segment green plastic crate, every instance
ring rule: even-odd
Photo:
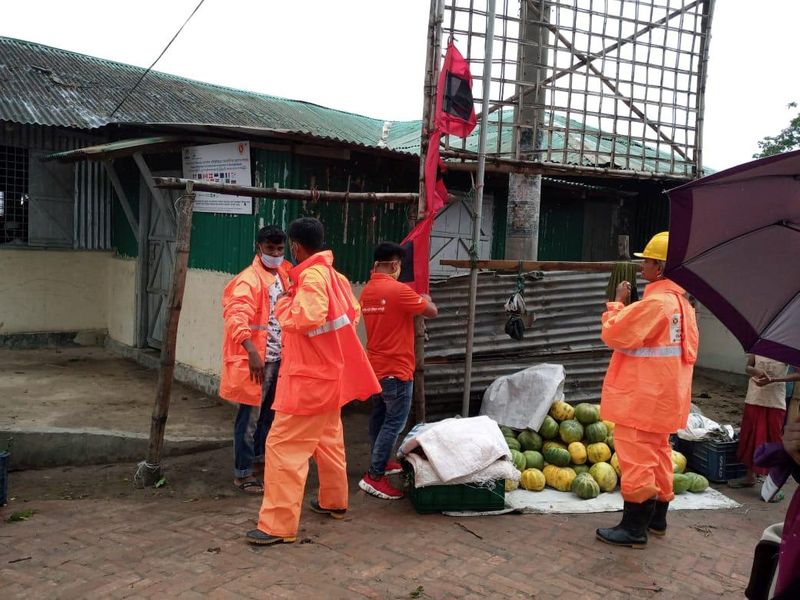
[[[406,463],[405,470],[408,486],[408,496],[417,512],[423,514],[442,512],[476,511],[481,512],[501,510],[505,508],[505,480],[499,480],[486,484],[464,484],[431,486],[420,488],[414,487],[414,471]]]

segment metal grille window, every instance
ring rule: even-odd
[[[28,238],[29,207],[28,184],[29,156],[27,149],[5,146],[0,146],[0,244],[27,244]]]

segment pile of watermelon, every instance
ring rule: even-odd
[[[504,426],[500,426],[511,452],[513,465],[521,472],[520,482],[506,480],[506,492],[520,487],[530,491],[541,491],[547,486],[563,492],[571,492],[583,499],[595,498],[602,492],[611,492],[617,487],[620,476],[620,468],[614,448],[614,422],[600,420],[599,404],[581,403],[574,407],[563,401],[557,401],[552,406],[538,431],[526,430],[518,432]],[[687,491],[702,492],[708,487],[708,481],[698,474],[684,473],[686,466],[686,458],[678,452],[673,451],[674,490],[676,494]]]

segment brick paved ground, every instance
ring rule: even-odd
[[[253,549],[240,536],[255,525],[259,499],[231,494],[227,480],[214,490],[190,485],[214,464],[225,464],[230,458],[218,452],[173,465],[167,488],[132,492],[122,477],[131,465],[13,473],[11,481],[16,499],[3,512],[4,521],[12,510],[33,509],[37,511],[29,521],[0,524],[0,598],[403,598],[688,598],[741,597],[749,574],[752,548],[764,527],[781,519],[786,505],[763,505],[751,490],[730,494],[745,503],[741,509],[726,511],[684,511],[671,514],[667,539],[654,539],[644,551],[611,548],[593,540],[594,528],[615,522],[619,514],[575,515],[509,515],[476,519],[416,515],[407,500],[391,503],[374,500],[355,489],[360,462],[352,466],[352,506],[344,522],[303,510],[299,544]]]

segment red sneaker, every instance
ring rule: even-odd
[[[385,475],[391,475],[403,472],[402,465],[398,462],[393,460],[389,460],[386,464],[385,469]]]
[[[391,500],[396,500],[402,498],[404,494],[392,486],[385,475],[377,479],[373,479],[367,472],[359,482],[359,488],[369,494],[382,499]]]

